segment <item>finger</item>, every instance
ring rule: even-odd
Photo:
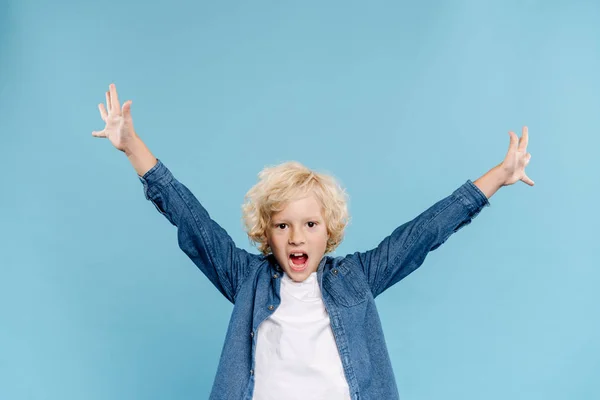
[[[519,143],[519,147],[518,150],[521,151],[525,151],[527,147],[528,143],[528,130],[527,126],[524,126],[522,130],[522,136]]]
[[[93,131],[92,134],[93,137],[105,138],[106,136],[105,131],[103,130],[101,131]]]
[[[534,186],[534,181],[530,179],[527,175],[524,175],[522,179],[521,177],[521,181],[522,181],[530,186]]]
[[[105,92],[106,100],[106,106],[108,110],[109,113],[112,112],[111,100],[110,96],[110,92],[108,91]]]
[[[98,106],[101,116],[102,120],[106,122],[106,120],[108,116],[106,109],[103,103],[100,103]]]
[[[510,139],[509,147],[509,151],[517,149],[518,143],[519,140],[517,136],[514,132],[510,131],[509,133]]]
[[[110,93],[111,105],[111,111],[113,111],[118,114],[121,112],[121,108],[119,102],[118,96],[115,84],[110,84],[109,89]]]
[[[131,114],[130,112],[131,110],[131,106],[132,102],[131,100],[127,100],[123,105],[122,111],[125,118],[130,118]]]

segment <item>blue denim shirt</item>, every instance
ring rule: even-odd
[[[469,223],[489,203],[487,198],[469,179],[450,195],[442,199],[412,220],[398,227],[374,249],[341,257],[324,256],[318,267],[317,277],[351,394],[353,400],[365,400],[398,399],[398,391],[374,298],[419,267],[424,261],[428,253],[439,247],[454,233]],[[210,398],[216,400],[251,400],[253,395],[256,345],[258,326],[280,306],[280,287],[282,271],[272,254],[268,255],[253,254],[237,247],[224,229],[215,222],[189,189],[177,180],[159,159],[157,164],[140,178],[147,199],[176,227],[179,246],[222,294],[234,305]]]

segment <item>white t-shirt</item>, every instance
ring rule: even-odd
[[[330,320],[323,303],[315,271],[303,282],[295,282],[284,273],[281,279],[281,303],[277,310],[259,326],[256,347],[254,400],[349,400],[350,396],[341,361],[330,324]]]

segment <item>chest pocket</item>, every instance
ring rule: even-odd
[[[366,300],[367,296],[368,286],[362,273],[362,271],[358,270],[358,266],[352,265],[344,262],[332,267],[324,274],[323,281],[323,286],[326,291],[330,293],[336,303],[342,306],[350,307],[361,303]]]

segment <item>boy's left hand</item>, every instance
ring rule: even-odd
[[[531,154],[527,152],[528,138],[528,128],[523,126],[522,135],[520,139],[518,137],[513,131],[509,132],[510,138],[510,143],[508,151],[505,158],[499,166],[501,171],[503,171],[505,178],[503,186],[511,185],[520,180],[533,187],[534,181],[529,178],[525,172],[525,168],[528,164],[531,158]]]

